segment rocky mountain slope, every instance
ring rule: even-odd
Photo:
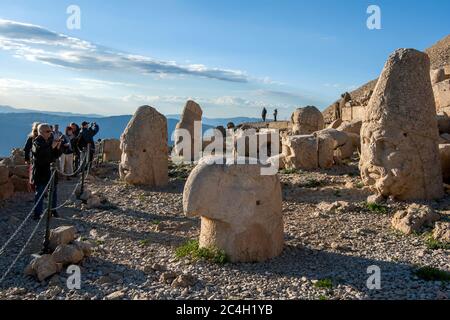
[[[450,35],[446,36],[446,37],[439,41],[429,48],[424,51],[429,55],[431,64],[431,69],[436,69],[441,67],[445,65],[450,65]],[[363,97],[366,92],[374,89],[377,83],[377,78],[363,85],[350,93],[353,100],[359,100]],[[330,106],[322,112],[325,114],[332,112],[332,106]]]

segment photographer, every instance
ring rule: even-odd
[[[98,123],[94,122],[90,124],[86,121],[82,123],[82,127],[78,140],[78,146],[81,151],[81,160],[83,160],[86,155],[86,152],[89,152],[89,157],[90,161],[91,163],[92,162],[95,151],[95,147],[94,136],[99,132],[99,128]],[[89,150],[86,150],[88,145],[90,145],[90,146]],[[88,164],[90,167],[90,163]]]
[[[32,171],[32,181],[35,186],[35,202],[34,219],[39,220],[43,211],[43,197],[41,197],[51,177],[51,163],[54,163],[61,155],[62,151],[60,138],[55,140],[53,139],[51,127],[47,124],[40,124],[38,127],[38,136],[34,139],[32,147],[33,162]],[[55,208],[57,203],[57,176],[55,176],[55,181],[52,198],[52,207]],[[52,211],[53,216],[58,217],[57,211]]]

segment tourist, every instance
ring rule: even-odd
[[[264,107],[262,111],[262,119],[264,123],[266,121],[267,111],[265,107]]]
[[[26,164],[30,164],[31,162],[31,153],[33,140],[38,136],[38,127],[40,123],[38,122],[34,122],[32,125],[32,129],[27,139],[24,149],[24,157]]]
[[[73,169],[74,167],[76,172],[77,170],[75,169],[79,168],[80,164],[80,150],[78,146],[78,137],[80,133],[80,129],[78,125],[75,123],[71,123],[70,126],[72,128],[72,132],[74,136],[74,138],[71,142],[71,144],[73,152]]]
[[[38,127],[38,136],[34,139],[32,149],[33,160],[32,173],[32,181],[35,186],[35,200],[34,219],[39,220],[43,212],[43,199],[42,195],[51,178],[51,164],[55,162],[60,156],[62,152],[61,144],[61,140],[53,140],[52,131],[49,124],[40,124]],[[55,175],[55,182],[52,197],[52,207],[55,208],[57,203],[57,175]],[[52,215],[58,217],[56,210],[52,210]]]
[[[78,146],[81,151],[81,158],[83,161],[86,156],[86,152],[89,152],[89,162],[88,167],[93,159],[95,148],[94,136],[98,133],[99,129],[98,124],[94,122],[90,124],[88,122],[84,121],[82,125],[81,131],[78,137]],[[88,145],[91,147],[87,150]]]
[[[62,138],[63,152],[61,156],[60,164],[60,168],[61,172],[65,174],[72,175],[73,173],[73,157],[74,153],[72,145],[72,142],[75,142],[76,138],[76,137],[73,133],[72,127],[68,126],[65,131],[65,133]]]
[[[273,114],[274,116],[274,120],[276,123],[277,119],[278,111],[279,110],[275,109]]]
[[[61,131],[59,131],[59,125],[57,124],[56,123],[53,127],[53,138],[56,140],[60,139],[63,135]]]

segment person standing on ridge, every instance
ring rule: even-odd
[[[267,111],[265,107],[264,107],[262,111],[262,118],[263,122],[266,122]]]
[[[275,109],[273,114],[274,118],[275,123],[277,120],[278,111],[279,110]]]

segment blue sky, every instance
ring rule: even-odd
[[[410,47],[423,50],[448,34],[450,30],[448,15],[450,11],[450,1],[442,0],[426,1],[397,1],[330,0],[326,1],[274,0],[214,0],[107,1],[1,0],[0,5],[0,50],[0,104],[24,108],[112,115],[133,113],[136,107],[145,104],[152,105],[165,114],[180,113],[186,99],[192,98],[199,102],[207,117],[259,116],[262,105],[270,109],[277,107],[282,118],[288,118],[295,107],[311,104],[323,109],[336,100],[341,93],[352,89],[378,76],[388,55],[398,47]],[[367,7],[373,3],[381,8],[381,30],[370,30],[366,27]],[[67,7],[74,4],[81,8],[81,30],[70,30],[66,28]]]

